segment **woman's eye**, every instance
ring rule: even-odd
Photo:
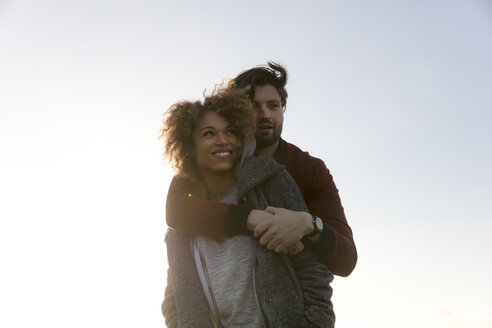
[[[236,135],[236,131],[234,130],[228,130],[227,133],[231,135]]]
[[[207,131],[203,133],[203,136],[213,136],[213,132],[211,131]]]

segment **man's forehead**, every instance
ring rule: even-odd
[[[276,100],[280,101],[281,99],[280,95],[278,91],[273,85],[269,84],[266,84],[262,86],[255,86],[255,91],[253,100],[257,101],[260,100],[267,101]]]

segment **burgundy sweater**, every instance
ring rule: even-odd
[[[322,160],[311,156],[294,145],[281,140],[277,151],[274,157],[277,162],[286,166],[287,170],[296,181],[303,195],[311,214],[318,216],[323,220],[325,228],[318,244],[306,246],[312,246],[322,262],[326,264],[333,274],[341,276],[348,276],[354,270],[357,260],[357,252],[350,227],[347,222],[337,189],[332,176]],[[246,205],[240,205],[222,204],[195,196],[194,184],[187,179],[174,177],[170,185],[167,198],[166,211],[167,225],[175,230],[187,233],[191,233],[212,238],[224,238],[236,234],[248,233],[247,226],[247,218],[252,208]]]

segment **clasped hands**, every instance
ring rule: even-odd
[[[260,244],[264,246],[268,249],[277,252],[295,254],[300,252],[304,249],[304,245],[301,239],[306,235],[313,231],[312,217],[309,213],[268,206],[265,210],[252,210],[249,215],[247,220],[248,230],[252,231],[255,237],[259,239]]]

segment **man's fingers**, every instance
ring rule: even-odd
[[[304,249],[304,245],[302,241],[298,241],[293,244],[289,245],[284,243],[280,243],[274,248],[275,252],[280,253],[289,254],[294,253],[292,254],[297,254],[303,251]]]
[[[271,240],[267,243],[266,248],[270,250],[274,250],[279,244],[280,243],[278,239],[273,239]]]
[[[297,249],[297,253],[299,253],[303,251],[304,249],[304,245],[302,241],[298,241],[292,245]]]
[[[274,251],[277,253],[281,253],[288,254],[289,250],[286,246],[285,244],[280,244],[276,246]]]
[[[269,230],[265,230],[259,239],[260,244],[264,246],[267,246],[274,238],[274,233],[270,230],[272,229],[267,229]],[[275,245],[278,244],[277,242]]]
[[[254,237],[257,238],[261,237],[268,229],[268,225],[264,224],[259,224],[255,227],[254,232]]]
[[[262,234],[259,240],[259,243],[264,246],[265,246],[270,242],[271,238],[271,237],[268,233],[264,233],[263,236]]]
[[[276,208],[275,208],[271,206],[267,206],[265,209],[265,211],[273,215],[277,214],[276,213]]]

